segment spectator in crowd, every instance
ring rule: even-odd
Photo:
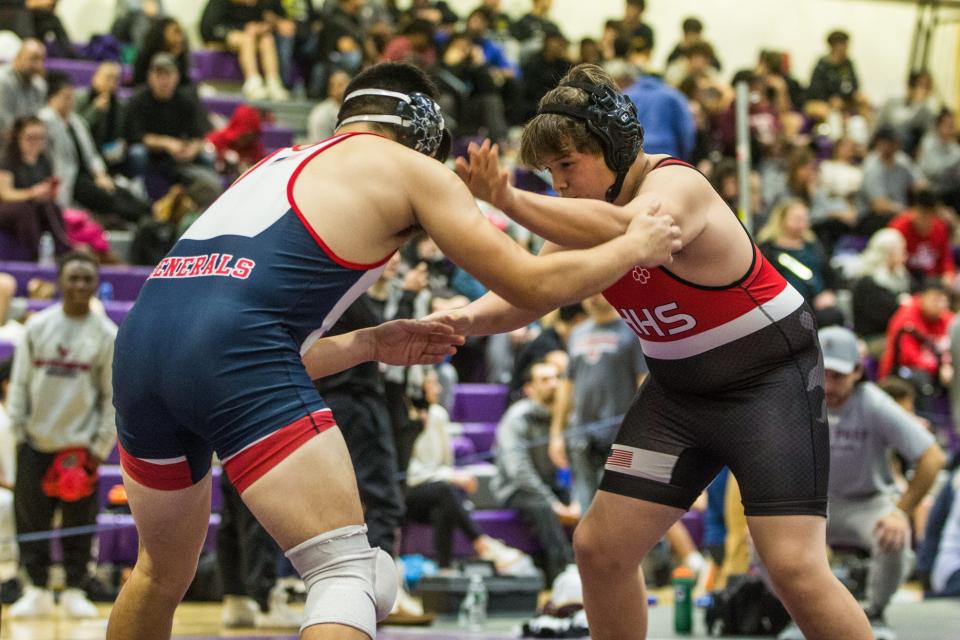
[[[560,33],[546,33],[543,39],[542,49],[528,58],[522,67],[523,87],[523,122],[536,115],[538,102],[545,94],[556,86],[561,78],[568,72],[572,65],[568,55],[569,41]]]
[[[839,238],[852,232],[857,220],[856,212],[852,204],[846,199],[829,197],[819,183],[819,174],[814,154],[807,148],[799,148],[791,152],[787,158],[787,167],[786,196],[802,200],[808,206],[811,226],[821,241],[828,256],[832,253],[834,245]]]
[[[942,531],[937,552],[934,561],[931,574],[931,590],[934,595],[942,597],[960,597],[960,496],[960,471],[955,471],[949,481],[950,488],[953,496]]]
[[[652,51],[655,45],[655,36],[652,27],[643,21],[643,14],[646,8],[646,0],[626,0],[624,16],[616,25],[619,36],[628,40],[635,51]]]
[[[491,38],[501,43],[505,44],[510,43],[515,45],[513,33],[514,26],[514,20],[506,13],[502,11],[501,0],[482,0],[480,7],[486,12],[490,28]]]
[[[277,585],[278,561],[282,556],[281,549],[245,505],[227,475],[223,473],[220,480],[223,503],[217,535],[216,558],[223,584],[223,606],[221,612],[221,626],[228,628],[299,628],[302,616],[288,607],[286,589]]]
[[[33,261],[37,259],[41,233],[49,232],[54,240],[56,253],[63,253],[70,247],[63,221],[61,209],[56,204],[59,180],[53,175],[52,165],[44,152],[46,140],[46,129],[42,121],[32,115],[16,119],[9,131],[0,163],[0,229],[12,235]]]
[[[340,69],[353,76],[360,70],[365,58],[365,33],[361,14],[364,4],[361,0],[337,0],[331,11],[326,15],[320,37],[319,51],[320,61],[314,67],[307,93],[312,96],[321,95],[328,76],[334,69]],[[377,59],[368,55],[371,60]]]
[[[525,60],[529,56],[541,49],[543,41],[548,34],[557,34],[562,33],[557,23],[552,20],[549,15],[553,5],[553,0],[532,0],[530,12],[521,17],[513,26],[512,35],[520,43],[521,51],[521,60]]]
[[[498,470],[491,485],[495,496],[505,506],[519,511],[523,521],[538,539],[545,556],[543,568],[548,585],[573,561],[572,547],[564,528],[564,524],[575,524],[580,518],[580,507],[575,501],[571,502],[557,482],[557,469],[549,457],[547,443],[557,387],[559,383],[559,371],[555,365],[545,362],[539,362],[532,365],[524,375],[524,398],[511,405],[497,427],[495,446],[495,463]]]
[[[339,70],[334,70],[329,77],[327,85],[327,98],[313,107],[308,118],[308,137],[311,142],[323,140],[333,135],[338,113],[344,97],[344,92],[350,80],[350,76],[345,71]]]
[[[956,117],[952,111],[945,109],[940,112],[935,121],[935,127],[925,135],[920,144],[919,153],[919,168],[922,174],[929,182],[932,188],[941,194],[945,203],[955,211],[960,212],[960,143],[957,138]]]
[[[877,130],[874,136],[874,147],[864,160],[864,181],[861,193],[860,218],[858,225],[858,234],[868,236],[880,228],[887,225],[892,218],[906,209],[916,179],[914,166],[909,157],[900,150],[898,136],[889,126]]]
[[[97,148],[110,167],[118,167],[124,160],[126,153],[126,142],[124,138],[124,107],[117,94],[120,82],[121,66],[114,62],[103,62],[98,67],[92,78],[89,90],[83,92],[77,99],[77,111],[86,121]]]
[[[109,226],[123,225],[123,221],[135,223],[151,215],[151,205],[114,183],[94,143],[86,123],[74,110],[75,101],[74,90],[69,76],[60,72],[52,72],[47,75],[48,89],[48,103],[38,116],[46,124],[48,141],[48,152],[52,161],[54,173],[60,180],[58,202],[64,209],[77,205],[99,215]]]
[[[638,117],[644,126],[644,149],[649,154],[666,154],[686,160],[691,159],[696,137],[696,126],[693,113],[685,97],[678,91],[653,74],[644,74],[623,91],[637,107]]]
[[[845,31],[836,30],[828,34],[827,41],[829,52],[818,61],[813,72],[807,92],[806,110],[809,114],[823,118],[830,109],[848,109],[861,100],[858,77],[853,62],[848,55],[850,37]]]
[[[32,16],[26,7],[26,0],[2,0],[0,3],[0,24],[4,25],[4,29],[9,31],[19,39],[24,39],[34,37],[33,21]]]
[[[858,163],[858,145],[851,137],[843,137],[835,143],[831,158],[822,161],[818,166],[819,184],[825,196],[830,199],[841,198],[850,203],[854,203],[863,184],[864,175],[862,166]]]
[[[953,369],[948,357],[949,341],[948,330],[955,314],[950,311],[947,290],[940,279],[928,279],[919,284],[918,291],[909,302],[895,312],[888,325],[886,349],[881,360],[878,375],[881,379],[890,375],[896,375],[913,382],[918,392],[918,400],[920,404],[943,385],[949,385],[953,377]]]
[[[184,88],[178,88],[179,74],[175,61],[168,53],[158,53],[151,62],[147,85],[138,90],[128,103],[126,138],[131,146],[128,158],[134,176],[159,176],[171,184],[188,184],[198,179],[219,186],[219,177],[213,171],[203,153],[204,136],[208,128],[205,112],[193,93]],[[162,197],[162,193],[151,193],[152,197]],[[148,192],[151,185],[148,179]]]
[[[4,133],[17,117],[36,115],[44,105],[46,94],[46,84],[44,78],[45,49],[43,43],[34,39],[24,40],[11,65],[0,70],[0,134]]]
[[[179,87],[192,86],[193,81],[190,75],[191,59],[188,43],[180,23],[172,17],[167,17],[155,20],[145,35],[142,45],[137,49],[137,54],[133,66],[133,77],[132,81],[134,86],[141,86],[146,83],[151,61],[157,53],[167,53],[175,60],[179,74]]]
[[[5,583],[16,585],[16,566],[18,558],[18,548],[16,540],[16,525],[13,494],[16,471],[16,444],[8,412],[5,405],[9,392],[9,387],[12,364],[12,359],[8,357],[0,361],[0,539],[0,593],[6,593]],[[0,280],[0,287],[11,299],[16,289],[16,281],[7,273]]]
[[[827,538],[830,545],[853,545],[870,551],[871,557],[867,589],[867,613],[877,637],[894,637],[884,621],[884,611],[899,587],[906,579],[912,564],[910,524],[913,512],[927,493],[945,461],[945,456],[933,437],[918,420],[872,383],[861,380],[863,372],[856,336],[843,327],[829,327],[820,331],[826,375],[825,392],[830,431],[830,469]],[[893,479],[888,454],[892,449],[914,466],[914,473],[905,491],[899,496]]]
[[[507,571],[521,559],[521,553],[482,533],[465,507],[463,495],[475,493],[478,488],[478,478],[467,470],[455,468],[448,412],[438,403],[441,390],[436,370],[425,371],[423,382],[423,404],[427,407],[424,419],[424,429],[415,441],[407,475],[406,505],[409,519],[434,526],[435,558],[439,567],[451,567],[454,532],[461,530],[469,539],[478,558],[493,561],[499,571]]]
[[[115,20],[111,28],[111,34],[121,41],[133,44],[138,47],[143,43],[147,33],[155,22],[167,16],[161,0],[117,0],[117,7]]]
[[[8,404],[18,446],[15,503],[18,535],[52,529],[55,512],[59,510],[63,528],[86,527],[96,524],[98,467],[113,449],[116,439],[111,377],[116,327],[104,314],[91,312],[90,303],[98,288],[98,266],[90,255],[73,252],[62,256],[58,272],[62,301],[31,317],[26,324],[26,338],[16,347]],[[14,618],[51,616],[55,611],[53,595],[47,587],[51,562],[49,540],[20,542],[20,559],[32,583],[7,614]],[[87,566],[91,559],[92,533],[61,537],[67,588],[60,597],[60,610],[70,618],[96,618],[98,612],[83,591],[88,579]]]
[[[692,43],[684,48],[679,58],[668,66],[664,74],[665,80],[673,86],[679,86],[686,78],[691,77],[699,79],[705,78],[717,82],[718,72],[712,63],[716,58],[713,47],[704,40]]]
[[[405,62],[416,65],[427,72],[437,63],[437,50],[434,42],[435,28],[431,22],[421,19],[415,19],[406,24],[398,35],[390,40],[384,50],[381,61],[400,62]]]
[[[821,312],[836,307],[836,296],[833,290],[835,275],[823,248],[811,230],[809,210],[803,200],[787,199],[776,206],[763,227],[757,232],[757,240],[760,250],[769,261],[815,310]]]
[[[420,19],[428,20],[439,30],[449,32],[460,19],[458,15],[450,8],[449,3],[444,0],[411,0],[410,6],[400,17],[396,22],[401,25],[405,20]],[[347,0],[343,3],[363,4],[357,0]]]
[[[481,48],[465,33],[455,33],[451,37],[442,56],[440,65],[433,70],[441,92],[441,99],[448,104],[444,112],[454,115],[449,125],[460,135],[473,135],[483,126],[488,137],[495,141],[502,141],[506,139],[508,128],[504,100]]]
[[[60,19],[56,14],[57,5],[59,0],[26,0],[25,4],[32,20],[32,32],[25,37],[35,38],[41,41],[54,43],[58,57],[77,58],[78,55]]]
[[[237,54],[244,78],[243,93],[249,100],[286,100],[290,96],[281,81],[279,60],[275,35],[292,38],[295,27],[292,22],[286,19],[280,0],[208,0],[200,20],[200,33],[205,42],[220,45]]]
[[[668,56],[667,61],[667,67],[684,56],[688,48],[695,43],[706,42],[703,36],[703,25],[702,21],[695,17],[688,17],[682,21],[682,39],[675,47]],[[719,72],[722,68],[719,59],[714,55],[709,64]],[[710,51],[713,52],[713,46]]]
[[[787,56],[784,52],[775,50],[762,50],[759,55],[755,73],[763,78],[768,87],[774,90],[777,95],[777,99],[783,101],[780,107],[781,111],[795,111],[801,109],[804,103],[805,95],[804,89],[799,82],[789,72]]]
[[[933,125],[937,114],[936,101],[933,95],[933,79],[928,70],[912,70],[909,75],[906,95],[890,98],[883,104],[875,123],[876,127],[890,127],[897,133],[902,147],[907,154],[913,156],[923,136]]]
[[[293,36],[278,39],[278,44],[282,78],[285,86],[292,87],[294,83],[293,73],[295,68],[299,70],[308,85],[313,73],[313,68],[319,58],[323,21],[320,13],[312,0],[281,0],[281,4],[287,17],[293,25]]]
[[[595,64],[601,67],[605,61],[603,51],[599,43],[594,38],[586,37],[580,40],[579,45],[579,53],[577,63],[582,63]]]
[[[907,245],[902,233],[895,229],[888,228],[879,230],[873,235],[861,256],[852,295],[853,326],[856,334],[865,340],[868,354],[878,360],[885,347],[887,325],[901,304],[910,300],[911,278],[906,268],[907,254]]]
[[[626,414],[647,373],[641,345],[617,311],[602,295],[598,294],[582,301],[589,317],[572,330],[568,341],[570,361],[566,379],[560,385],[551,428],[549,451],[552,462],[559,468],[571,467],[574,496],[582,512],[586,512],[599,486],[605,463],[620,424],[620,417]]]
[[[568,362],[567,353],[567,342],[572,331],[576,326],[586,319],[586,312],[581,304],[575,303],[560,308],[540,320],[541,331],[521,348],[517,354],[510,386],[511,400],[520,400],[524,383],[524,375],[535,362],[545,360],[558,366],[561,375],[565,373]]]
[[[917,281],[932,277],[942,279],[947,286],[952,284],[956,270],[950,238],[950,230],[941,213],[942,207],[938,194],[928,189],[920,189],[914,193],[914,207],[894,217],[890,222],[889,226],[899,231],[906,240],[908,258],[906,266]]]

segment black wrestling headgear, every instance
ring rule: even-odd
[[[409,94],[373,88],[355,90],[344,98],[344,104],[352,99],[364,96],[381,96],[394,98],[398,100],[396,111],[392,114],[365,114],[348,117],[338,122],[337,127],[356,122],[375,122],[395,125],[399,131],[398,141],[415,150],[444,162],[449,154],[452,142],[450,134],[446,129],[440,106],[426,94],[415,92]]]
[[[606,193],[607,202],[613,202],[621,191],[626,175],[641,150],[644,136],[643,129],[638,119],[636,107],[627,96],[607,86],[575,81],[560,85],[581,89],[588,94],[589,100],[586,105],[579,106],[557,103],[546,104],[539,108],[538,113],[562,115],[584,122],[589,132],[598,138],[602,147],[606,164],[616,175],[616,180]]]

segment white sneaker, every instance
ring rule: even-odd
[[[512,575],[523,565],[525,554],[519,550],[508,546],[498,539],[490,538],[488,544],[487,549],[481,554],[479,554],[480,559],[493,562],[498,574]]]
[[[254,101],[263,100],[267,99],[268,95],[267,89],[264,85],[263,78],[259,75],[251,75],[244,83],[242,89],[243,95],[248,99]]]
[[[83,590],[75,588],[71,588],[63,591],[60,597],[60,603],[62,615],[69,618],[95,618],[99,616],[97,608],[87,597]]]
[[[302,623],[303,615],[289,607],[286,590],[281,587],[274,587],[269,594],[268,604],[269,608],[266,613],[257,613],[255,627],[265,629],[298,629]]]
[[[48,617],[53,615],[56,610],[53,593],[49,590],[30,585],[26,587],[23,594],[15,603],[11,605],[8,611],[7,616],[11,618],[25,618]]]
[[[231,595],[225,595],[223,599],[223,605],[221,613],[221,626],[228,628],[251,628],[255,626],[256,618],[259,613],[259,608],[256,602],[251,598],[245,596]]]
[[[279,78],[275,77],[267,78],[266,89],[269,99],[276,101],[284,101],[288,100],[290,96],[288,91],[283,85]]]

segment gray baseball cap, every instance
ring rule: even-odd
[[[171,54],[164,52],[158,52],[151,59],[149,67],[150,70],[171,70],[175,71],[178,69],[176,59]]]
[[[852,373],[860,363],[860,354],[856,335],[850,330],[840,326],[830,326],[819,331],[819,339],[822,349],[825,369],[845,375]]]

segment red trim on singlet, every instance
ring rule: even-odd
[[[134,456],[125,451],[118,441],[121,466],[132,479],[148,488],[167,491],[184,489],[193,485],[192,475],[190,467],[186,460],[165,464],[157,464]]]
[[[322,409],[304,417],[280,429],[223,460],[223,466],[234,486],[240,494],[253,483],[264,475],[316,435],[336,425],[330,409]]]
[[[679,159],[671,157],[660,159],[651,170],[655,170],[667,166],[682,166],[690,168],[699,171],[691,164]]]
[[[352,262],[338,256],[321,238],[310,224],[294,200],[293,192],[296,179],[305,167],[307,163],[322,152],[351,137],[362,135],[371,135],[382,137],[378,134],[370,132],[348,132],[326,140],[329,144],[319,143],[321,146],[306,157],[295,170],[288,181],[287,190],[287,199],[291,207],[305,228],[321,249],[335,262],[341,266],[351,269],[367,271],[382,266],[391,258],[394,252],[392,252],[382,259],[374,263],[364,264]]]

